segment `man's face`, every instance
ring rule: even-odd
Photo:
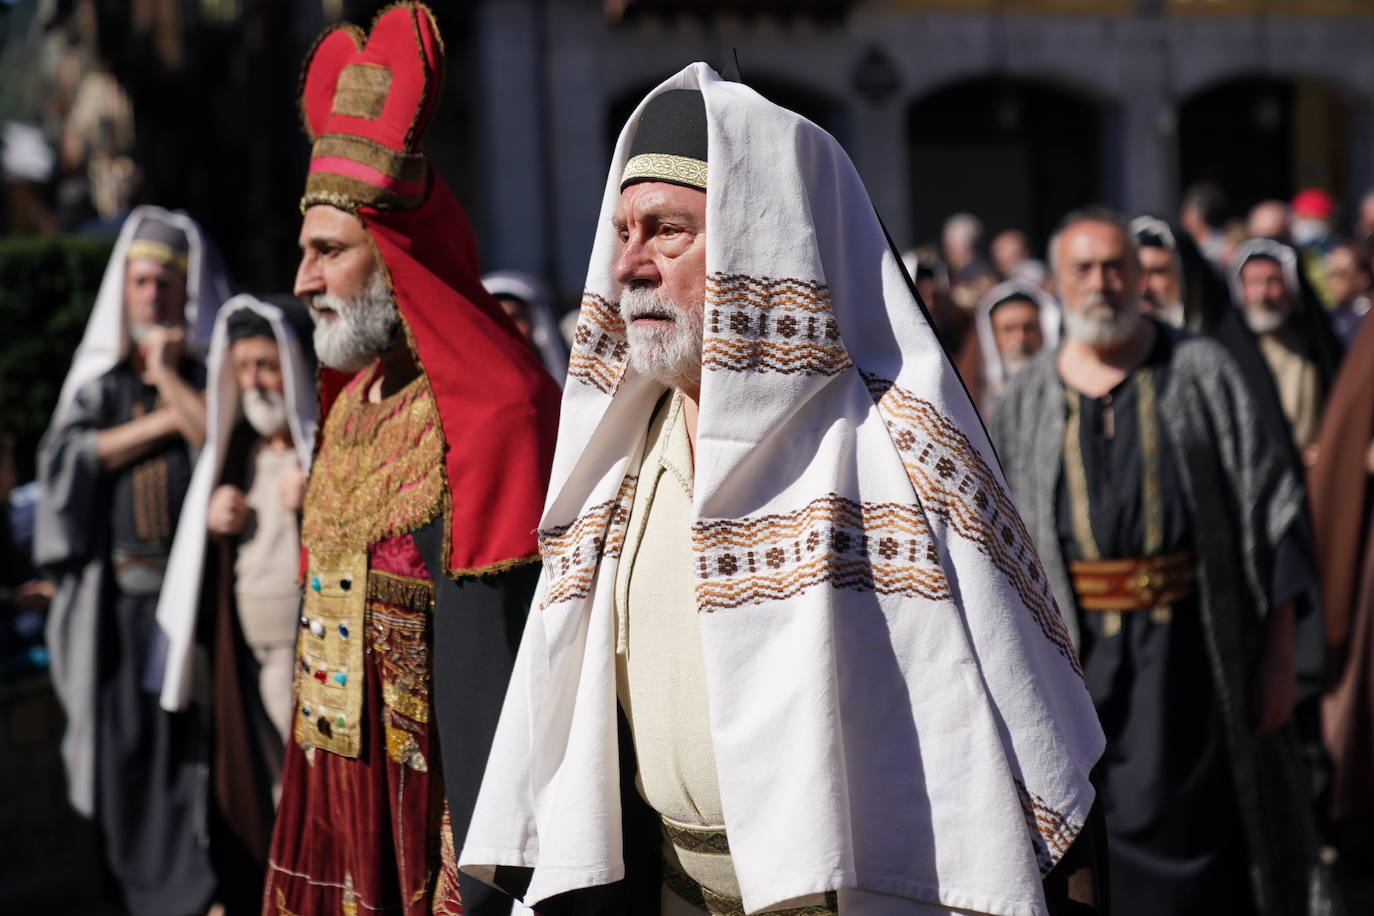
[[[1038,307],[1027,300],[1017,299],[999,305],[992,312],[990,318],[995,344],[1002,359],[1004,368],[1009,372],[1014,372],[1043,347],[1043,336]]]
[[[995,269],[1004,277],[1009,276],[1013,269],[1030,257],[1028,246],[1024,234],[1015,230],[1008,230],[1001,233],[993,239],[990,250]]]
[[[395,304],[378,264],[366,230],[355,216],[332,206],[316,205],[306,210],[299,239],[302,255],[293,292],[307,304],[315,323],[314,344],[319,359],[326,365],[344,372],[357,372],[394,345],[399,319]]]
[[[1142,305],[1150,312],[1158,317],[1172,322],[1176,313],[1181,310],[1181,288],[1176,263],[1173,254],[1164,248],[1154,246],[1142,246],[1139,250],[1139,259],[1142,275]]]
[[[240,393],[252,390],[283,392],[284,384],[277,343],[274,339],[260,336],[255,336],[234,341],[229,348],[230,360]]]
[[[1065,228],[1058,237],[1054,261],[1055,278],[1064,307],[1066,335],[1091,346],[1109,347],[1121,344],[1134,332],[1140,317],[1139,286],[1139,261],[1124,232],[1113,223],[1086,220]]]
[[[185,275],[153,258],[140,257],[127,260],[124,284],[124,299],[127,317],[132,336],[136,339],[148,328],[154,325],[181,325],[184,320],[184,312],[187,299]]]
[[[273,338],[255,336],[234,341],[229,348],[229,357],[240,394],[240,402],[245,417],[260,435],[270,436],[286,431],[288,427],[284,397],[284,383],[277,342]]]
[[[1353,251],[1347,247],[1341,246],[1332,249],[1325,257],[1324,262],[1328,293],[1336,304],[1345,304],[1364,291],[1364,276],[1360,269]]]
[[[497,296],[497,300],[503,311],[512,321],[525,339],[533,341],[533,329],[528,310],[522,300],[509,296]]]
[[[1252,258],[1241,267],[1240,274],[1245,318],[1252,331],[1258,334],[1269,333],[1283,326],[1291,312],[1291,300],[1284,281],[1280,264],[1268,258]]]
[[[699,382],[704,312],[706,257],[706,196],[703,191],[660,182],[642,182],[624,189],[613,221],[623,245],[613,265],[613,276],[623,289],[619,307],[626,326],[632,365],[666,384],[692,386]]]

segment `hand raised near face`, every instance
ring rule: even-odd
[[[147,330],[145,336],[140,345],[143,352],[145,375],[148,380],[155,380],[165,369],[174,373],[182,360],[185,338],[184,328],[155,325]]]
[[[242,490],[232,485],[224,484],[214,489],[209,502],[207,517],[207,529],[212,536],[221,537],[232,537],[242,532],[248,520],[249,507]]]

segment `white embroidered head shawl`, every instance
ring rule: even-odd
[[[1058,345],[1062,321],[1062,309],[1059,302],[1037,285],[1018,279],[1012,279],[993,287],[977,303],[974,313],[974,326],[980,349],[984,404],[990,403],[1004,388],[1008,376],[995,338],[991,318],[994,307],[1012,298],[1026,299],[1036,304],[1043,336],[1042,350],[1054,350]]]
[[[210,343],[206,389],[207,411],[205,444],[197,459],[179,520],[156,613],[163,651],[160,688],[162,708],[173,711],[184,709],[190,697],[194,659],[194,636],[200,604],[210,496],[222,475],[226,450],[239,413],[239,391],[229,354],[228,321],[233,313],[248,309],[268,320],[277,344],[292,444],[302,471],[310,468],[316,432],[316,396],[314,367],[307,359],[293,328],[278,307],[245,294],[230,299],[217,314]]]
[[[1094,797],[1087,777],[1104,740],[1057,608],[977,416],[913,296],[855,169],[836,141],[814,125],[696,63],[658,87],[702,90],[709,128],[706,325],[696,459],[693,538],[700,578],[696,589],[722,806],[745,909],[752,913],[832,889],[857,888],[993,913],[1044,913],[1041,878],[1078,834]],[[619,139],[606,187],[564,399],[554,471],[540,535],[543,570],[460,865],[488,880],[498,864],[534,868],[525,902],[623,878],[612,610],[615,570],[650,414],[663,388],[629,368],[611,266],[620,244],[611,221],[642,102]]]
[[[188,241],[185,315],[187,352],[199,360],[205,356],[217,310],[233,294],[232,285],[217,251],[194,220],[182,212],[144,205],[134,208],[121,226],[85,330],[62,388],[53,423],[59,426],[78,390],[114,367],[128,354],[129,342],[124,295],[125,268],[129,248],[141,223],[150,218],[182,230]]]

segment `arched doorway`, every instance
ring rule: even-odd
[[[913,238],[921,243],[938,239],[943,220],[952,212],[967,211],[978,215],[990,234],[1008,228],[1025,230],[1036,246],[1042,246],[1060,219],[1070,210],[1101,200],[1105,107],[1089,96],[1042,82],[1004,78],[981,78],[956,84],[914,102],[907,114],[913,201]]]
[[[1180,174],[1183,188],[1202,181],[1213,182],[1225,192],[1232,216],[1242,217],[1256,201],[1269,198],[1289,199],[1299,188],[1320,187],[1330,191],[1337,200],[1345,199],[1349,181],[1348,135],[1349,106],[1335,91],[1313,80],[1254,77],[1230,80],[1197,93],[1184,101],[1179,116]]]

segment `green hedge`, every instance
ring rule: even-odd
[[[112,247],[113,239],[59,236],[29,237],[0,238],[0,431],[15,438],[15,455],[20,481],[33,478],[36,447],[53,411],[73,353],[80,340]]]

